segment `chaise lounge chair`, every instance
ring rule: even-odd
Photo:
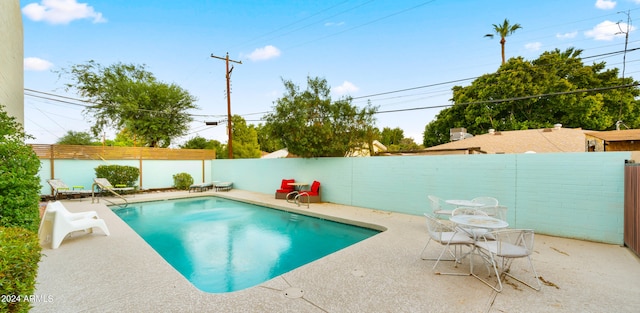
[[[105,178],[94,178],[94,185],[98,187],[100,191],[109,191],[117,194],[120,195],[120,192],[133,191],[136,189],[133,187],[115,187]]]
[[[91,195],[92,191],[83,189],[85,186],[75,186],[71,188],[66,185],[62,180],[56,179],[51,179],[47,181],[51,187],[53,191],[54,195],[54,199],[57,200],[59,195],[64,195],[68,197],[73,196],[87,196]]]
[[[232,189],[233,183],[231,182],[221,182],[214,184],[216,192],[217,191],[228,191]]]
[[[202,192],[208,190],[213,189],[214,185],[214,183],[212,182],[210,183],[192,184],[189,188],[189,192],[194,191],[198,191]]]
[[[95,211],[91,211],[76,213],[72,213],[67,210],[61,202],[55,201],[47,204],[39,229],[38,234],[41,245],[51,242],[51,249],[57,249],[68,234],[77,231],[84,231],[93,232],[93,228],[100,228],[107,236],[111,235],[103,219],[100,219]]]

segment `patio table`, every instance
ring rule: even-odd
[[[309,184],[310,183],[298,182],[294,182],[292,183],[288,183],[289,186],[293,186],[295,191],[300,191],[303,186],[308,186]]]
[[[459,207],[480,207],[485,205],[480,203],[479,203],[471,201],[472,200],[464,200],[453,199],[449,200],[445,200],[445,203],[453,205]]]

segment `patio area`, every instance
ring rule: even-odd
[[[356,224],[387,230],[375,236],[249,289],[223,294],[210,294],[199,291],[169,264],[107,207],[105,201],[92,204],[90,198],[63,201],[71,212],[95,210],[107,223],[112,236],[104,236],[99,230],[94,234],[78,234],[66,239],[58,249],[43,248],[35,295],[44,301],[34,303],[33,312],[146,312],[150,310],[165,312],[474,312],[636,312],[640,304],[640,259],[626,247],[540,235],[536,235],[533,262],[543,282],[542,291],[535,291],[509,278],[505,280],[504,291],[497,293],[472,276],[451,276],[435,275],[431,269],[433,262],[421,260],[420,253],[427,241],[425,217],[328,203],[311,204],[309,209],[275,199],[273,195],[239,190],[225,192],[208,191],[199,193],[177,192],[142,194],[127,197],[131,202],[214,195]],[[449,261],[439,265],[439,269],[453,268]],[[428,251],[435,253],[441,248],[433,243]],[[429,211],[429,203],[424,202],[424,212]],[[468,263],[463,263],[458,270],[465,270]]]

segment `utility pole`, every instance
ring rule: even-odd
[[[233,65],[229,70],[229,61],[239,64],[243,63],[240,61],[230,60],[227,52],[225,58],[221,57],[211,54],[211,57],[214,58],[224,60],[226,61],[226,76],[227,98],[228,124],[228,158],[233,160],[232,137],[232,120],[231,111],[230,88],[230,76],[233,69]]]
[[[621,31],[615,34],[625,34],[625,44],[623,58],[623,63],[622,78],[625,78],[626,60],[626,56],[628,44],[629,34],[631,25],[630,9],[626,12],[622,11],[617,13],[623,13],[627,15],[626,31],[623,31],[620,26],[620,22],[617,23],[619,29]]]

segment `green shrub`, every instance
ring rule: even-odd
[[[187,173],[179,173],[174,175],[173,174],[174,186],[175,188],[183,190],[188,190],[190,186],[194,183],[194,181],[191,175]]]
[[[0,227],[0,277],[1,295],[7,297],[0,301],[0,312],[28,312],[30,308],[30,301],[24,301],[24,296],[33,295],[35,290],[35,284],[41,248],[36,233],[28,229],[17,227]]]
[[[0,226],[11,227],[21,227],[36,232],[39,224],[39,195],[41,187],[38,174],[40,167],[40,160],[31,147],[25,144],[25,140],[32,137],[24,133],[22,125],[4,111],[4,106],[0,106]]]
[[[139,169],[133,166],[113,165],[101,165],[95,168],[96,178],[106,178],[113,186],[121,184],[128,186],[135,186],[138,180],[139,176]]]

